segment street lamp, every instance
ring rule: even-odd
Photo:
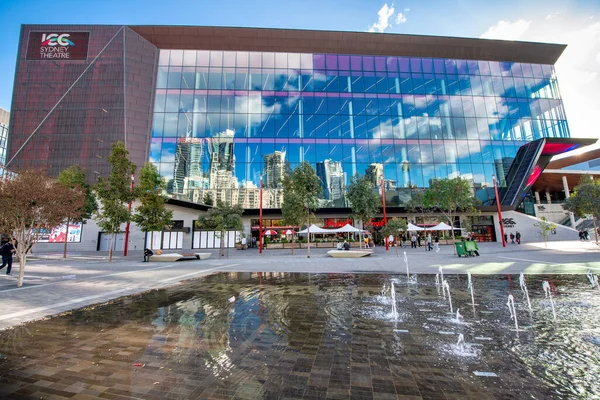
[[[259,254],[262,254],[263,248],[263,235],[262,231],[263,223],[262,211],[263,203],[263,178],[261,173],[260,178],[260,200],[259,204],[260,208],[259,215]]]
[[[497,207],[498,216],[499,220],[501,236],[503,247],[506,247],[506,243],[503,224],[502,216],[501,211],[501,206],[500,204],[498,191],[496,177],[495,175],[492,175],[494,188]]]

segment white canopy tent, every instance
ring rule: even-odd
[[[329,229],[324,229],[313,224],[310,227],[310,234],[325,234],[338,233],[337,231]],[[309,229],[306,229],[299,231],[298,234],[307,234],[309,231]]]
[[[409,223],[408,226],[407,231],[421,231],[426,230],[423,228],[418,226],[411,223]]]
[[[334,231],[340,233],[357,233],[361,232],[361,230],[350,225],[351,224],[346,224],[346,225],[340,228],[338,228],[332,231]]]
[[[427,229],[430,230],[453,230],[454,228],[443,222],[442,222],[437,225]]]

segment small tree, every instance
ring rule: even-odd
[[[135,209],[136,213],[132,216],[132,220],[139,226],[142,231],[146,233],[151,232],[151,242],[150,247],[152,251],[154,231],[161,231],[169,228],[172,222],[173,213],[165,207],[167,197],[163,195],[163,190],[167,187],[154,164],[147,162],[141,170],[139,184],[137,188],[138,198],[141,204]]]
[[[478,211],[475,207],[479,204],[479,200],[474,197],[473,193],[468,181],[459,177],[451,179],[448,178],[432,180],[430,187],[425,192],[423,198],[423,205],[428,208],[439,210],[448,222],[450,226],[454,227],[454,218],[460,212],[465,212],[477,215]],[[456,239],[452,228],[452,240]],[[456,254],[456,247],[453,252]]]
[[[40,229],[51,229],[61,224],[67,219],[73,219],[79,215],[79,209],[85,205],[85,193],[79,188],[71,188],[45,175],[41,170],[27,170],[19,172],[16,176],[5,176],[0,179],[0,225],[0,232],[10,233],[17,240],[16,253],[19,259],[19,271],[17,283],[18,287],[22,286],[28,250],[39,240]]]
[[[314,168],[307,162],[303,162],[292,171],[288,168],[283,182],[284,186],[284,208],[288,219],[291,218],[290,213],[297,212],[301,217],[300,222],[306,222],[308,229],[308,248],[307,257],[310,258],[310,224],[312,211],[316,210],[318,203],[318,197],[322,191],[321,182],[315,172]],[[290,200],[291,204],[285,205],[286,199]],[[290,189],[290,193],[285,193]]]
[[[545,217],[541,217],[538,222],[534,223],[535,227],[539,228],[541,234],[544,240],[545,246],[546,248],[547,246],[547,238],[550,233],[556,229],[557,225],[548,221]]]
[[[297,191],[295,190],[294,183],[292,176],[292,172],[288,167],[285,172],[282,184],[283,186],[283,203],[281,207],[282,217],[285,224],[293,226],[301,226],[305,220],[305,214],[304,205]],[[292,235],[292,254],[294,254],[294,243],[295,235]]]
[[[85,223],[86,220],[92,218],[92,214],[97,211],[98,206],[95,198],[92,192],[91,186],[87,184],[85,172],[78,165],[74,165],[67,168],[60,173],[58,177],[58,181],[67,187],[74,189],[78,188],[82,190],[85,196],[85,200],[83,206],[76,210],[72,219],[67,218],[66,222],[65,241],[64,245],[63,258],[66,258],[67,250],[69,226],[69,222]]]
[[[233,230],[240,231],[242,228],[242,219],[243,209],[238,205],[234,206],[217,201],[217,206],[209,210],[206,214],[199,217],[196,223],[197,227],[201,229],[213,230],[218,232],[220,240],[221,257],[225,255],[224,248],[224,239],[226,231]]]
[[[111,172],[107,178],[99,178],[95,189],[101,204],[101,208],[96,213],[96,221],[104,232],[111,234],[109,257],[109,261],[112,261],[114,237],[120,230],[121,224],[131,221],[131,213],[127,206],[127,204],[135,199],[135,193],[130,189],[131,177],[134,174],[136,167],[129,159],[129,153],[126,149],[124,143],[123,142],[113,143],[111,153],[107,159],[112,167]]]
[[[398,232],[407,230],[407,223],[404,219],[398,218],[393,218],[388,220],[386,225],[382,229],[382,234],[386,236],[392,235],[397,236]],[[398,247],[396,244],[396,249],[397,257],[399,256],[398,251]]]
[[[576,186],[572,195],[566,199],[562,208],[579,216],[591,215],[593,219],[596,244],[598,244],[597,220],[600,216],[600,186],[597,182],[593,182],[589,176],[584,175],[581,179],[580,184]]]
[[[373,186],[369,176],[363,175],[362,177],[357,174],[352,177],[347,189],[347,197],[351,205],[352,210],[351,214],[353,218],[361,221],[364,230],[364,224],[367,222],[378,212],[381,205],[381,199],[373,190]]]
[[[406,209],[412,212],[412,213],[416,213],[420,214],[422,218],[422,222],[425,223],[425,215],[433,211],[425,206],[423,201],[424,197],[424,191],[420,190],[418,191],[412,191],[410,200],[406,203]]]

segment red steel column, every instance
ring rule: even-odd
[[[503,247],[506,247],[506,242],[504,232],[503,221],[502,219],[501,208],[498,191],[496,179],[495,175],[493,175],[493,181],[495,193],[497,208],[498,217],[499,219],[501,236]]]
[[[263,248],[263,235],[262,230],[263,224],[262,211],[263,203],[263,185],[262,174],[260,177],[260,204],[259,225],[259,254],[262,254]]]
[[[385,195],[384,180],[382,177],[381,184],[382,199],[383,213],[383,219],[384,217],[383,225],[384,227],[387,223],[386,210]],[[386,234],[385,239],[386,252],[387,250],[388,252],[389,248],[388,236]]]

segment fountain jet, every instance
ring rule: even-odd
[[[514,298],[512,294],[508,296],[508,298],[507,305],[509,309],[511,315],[511,319],[513,319],[515,323],[515,327],[517,331],[519,330],[518,325],[516,310],[514,302]]]
[[[450,313],[453,314],[452,298],[451,297],[449,285],[447,281],[445,280],[443,280],[442,287],[445,294],[446,290],[448,294],[449,303],[450,307]]]
[[[468,280],[468,288],[470,291],[472,301],[472,305],[475,306],[474,299],[473,287],[472,280],[470,272],[467,272]]]
[[[545,292],[545,297],[550,299],[550,301],[552,309],[554,321],[556,322],[556,315],[554,303],[551,293],[550,286],[548,282],[549,281],[543,281],[543,284],[542,284],[544,292]]]
[[[532,308],[531,304],[530,299],[526,285],[523,272],[521,272],[519,278],[519,280],[520,286],[526,297],[526,298],[530,312],[532,312]]]

